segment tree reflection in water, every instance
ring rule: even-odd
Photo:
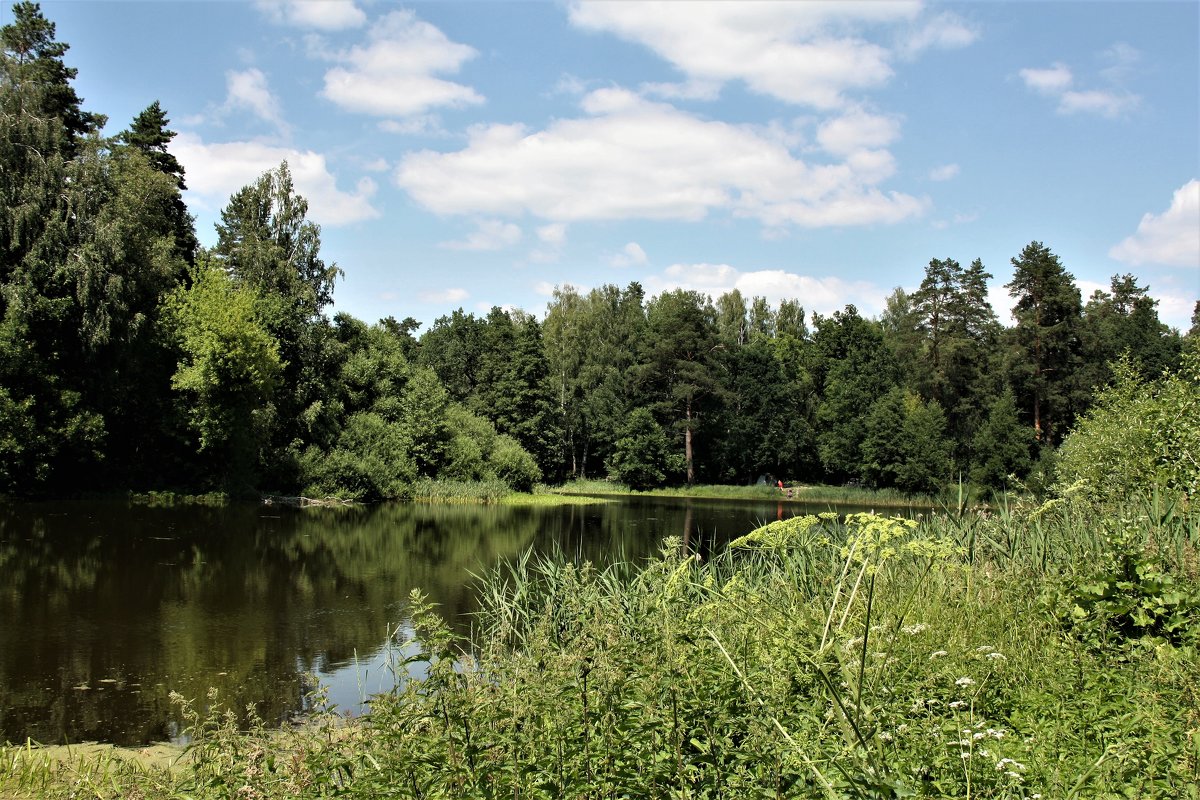
[[[712,547],[775,516],[775,506],[633,499],[604,505],[545,507],[400,504],[347,508],[296,508],[256,505],[150,507],[115,500],[8,505],[0,509],[0,730],[0,740],[58,743],[94,740],[129,745],[179,738],[181,719],[167,697],[171,690],[200,699],[214,686],[227,707],[241,709],[251,702],[265,721],[280,722],[303,711],[311,671],[329,688],[333,702],[353,708],[364,694],[389,688],[387,634],[403,624],[404,602],[412,588],[422,589],[464,633],[474,607],[472,577],[528,548],[601,563],[617,559],[640,561],[657,553],[665,536],[680,537],[696,550]]]

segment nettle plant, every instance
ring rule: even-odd
[[[1048,597],[1050,610],[1063,626],[1084,642],[1097,647],[1124,646],[1140,641],[1146,644],[1200,644],[1200,592],[1192,581],[1168,569],[1155,546],[1146,541],[1147,520],[1127,517],[1112,520],[1103,519],[1105,552],[1100,561],[1100,568],[1080,577],[1068,580]]]

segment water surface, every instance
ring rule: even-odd
[[[170,690],[198,700],[213,686],[233,709],[253,703],[262,719],[275,724],[303,712],[313,673],[340,708],[357,712],[366,696],[392,686],[390,633],[403,625],[409,590],[419,588],[463,631],[475,607],[472,576],[530,548],[543,553],[557,547],[574,558],[602,563],[617,558],[640,560],[656,555],[665,536],[683,537],[691,548],[713,548],[768,521],[812,510],[793,505],[639,498],[589,506],[528,507],[404,504],[351,508],[295,508],[255,505],[151,507],[117,500],[0,505],[0,741],[58,743],[97,741],[133,745],[181,738],[180,711],[167,699]]]

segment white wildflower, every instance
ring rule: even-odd
[[[920,634],[928,628],[928,625],[924,623],[919,623],[911,625],[905,626],[901,630],[909,636]]]
[[[987,645],[983,645],[976,648],[976,652],[984,654],[992,652],[996,649],[991,646]]]
[[[956,680],[955,684],[960,687],[967,687],[975,685],[975,681],[969,677],[964,676]]]
[[[949,707],[954,710],[959,710],[967,705],[965,701],[957,700],[949,703]]]
[[[948,655],[947,651],[939,650],[932,653],[930,657],[931,660],[946,656]]]

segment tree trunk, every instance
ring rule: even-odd
[[[685,457],[688,486],[693,486],[695,478],[693,454],[693,430],[692,428],[693,418],[690,398],[686,408],[685,447]]]

